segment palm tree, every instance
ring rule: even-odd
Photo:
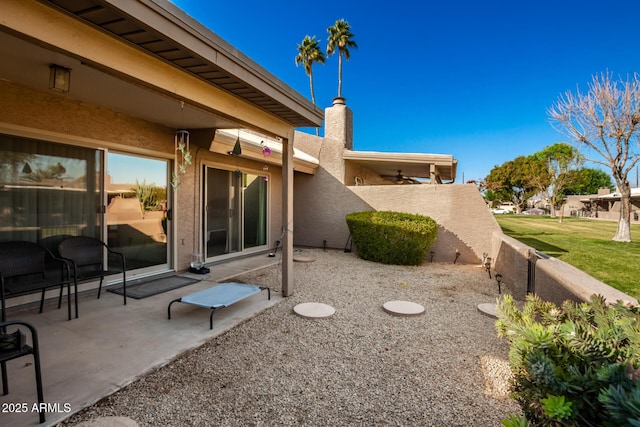
[[[339,56],[338,75],[338,97],[341,98],[342,86],[342,60],[343,54],[348,61],[350,58],[350,53],[349,48],[357,48],[357,43],[353,40],[354,36],[350,31],[350,24],[343,19],[340,19],[332,26],[327,29],[329,33],[327,49],[327,56],[331,56],[337,48]]]
[[[314,36],[310,37],[306,35],[301,44],[297,44],[298,54],[295,58],[296,66],[303,65],[305,72],[309,76],[311,96],[313,104],[316,105],[313,81],[313,74],[312,67],[315,62],[322,64],[325,64],[325,57],[319,46],[319,42]]]
[[[319,42],[314,36],[310,37],[307,35],[300,44],[297,44],[298,54],[295,58],[296,66],[303,65],[305,71],[309,78],[311,98],[314,106],[316,105],[313,80],[313,63],[316,62],[324,65],[325,61],[325,57],[319,46]],[[316,127],[316,135],[319,136],[319,129]]]

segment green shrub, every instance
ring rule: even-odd
[[[351,213],[346,216],[347,224],[358,253],[361,258],[387,264],[408,265],[420,265],[425,261],[427,254],[437,237],[437,224],[432,218],[420,215],[385,211],[367,211]]]
[[[512,397],[519,403],[528,422],[533,426],[640,426],[640,307],[619,303],[607,305],[603,297],[593,295],[590,302],[578,303],[567,301],[560,308],[533,295],[529,295],[522,311],[517,309],[511,296],[505,295],[499,303],[497,309],[499,318],[496,324],[499,336],[504,337],[510,342],[510,364],[514,377],[512,385]],[[514,418],[502,424],[516,426]]]

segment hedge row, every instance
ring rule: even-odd
[[[385,211],[367,211],[351,213],[346,216],[347,224],[359,256],[364,259],[388,264],[407,265],[419,265],[424,262],[430,249],[436,240],[437,234],[437,224],[431,217],[413,214]]]

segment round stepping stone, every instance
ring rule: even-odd
[[[424,306],[413,302],[395,300],[397,301],[389,301],[383,304],[383,309],[387,312],[394,315],[401,316],[415,316],[423,314],[425,310]]]
[[[314,262],[315,260],[315,258],[307,256],[294,256],[293,261],[296,262],[306,262],[304,263]]]
[[[82,422],[76,425],[76,427],[137,427],[139,424],[133,420],[127,417],[120,417],[108,416],[106,417],[101,417],[91,420]]]
[[[314,302],[304,303],[299,304],[294,307],[294,312],[300,316],[306,318],[323,318],[332,316],[335,312],[335,309],[331,306],[326,304]]]
[[[488,303],[482,303],[478,305],[478,310],[480,313],[490,317],[495,318],[497,319],[498,317],[496,309],[496,304]]]

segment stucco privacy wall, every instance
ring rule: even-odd
[[[375,210],[386,210],[425,215],[434,219],[439,224],[438,238],[433,248],[433,260],[439,262],[454,262],[456,251],[460,252],[459,263],[480,263],[484,253],[491,253],[491,235],[500,228],[488,209],[476,187],[470,184],[460,185],[429,185],[367,186],[348,187],[351,191]]]
[[[587,301],[594,294],[602,295],[607,301],[612,302],[620,300],[636,304],[639,302],[634,298],[609,286],[578,269],[558,259],[542,257],[536,254],[534,249],[498,231],[493,236],[494,253],[497,253],[494,267],[495,271],[503,275],[502,287],[505,291],[511,293],[516,299],[523,300],[526,296],[529,283],[529,267],[533,269],[534,274],[531,278],[531,291],[543,299],[559,305],[566,300],[579,301]]]
[[[500,229],[474,185],[453,185],[353,186],[347,187],[321,165],[315,176],[296,175],[294,201],[295,225],[294,244],[299,245],[321,247],[326,239],[328,247],[341,248],[346,244],[349,234],[345,219],[346,214],[357,211],[372,210],[387,210],[419,214],[432,217],[439,225],[438,238],[433,248],[433,262],[454,262],[457,249],[460,254],[457,263],[480,263],[484,252],[491,253],[491,235]]]

